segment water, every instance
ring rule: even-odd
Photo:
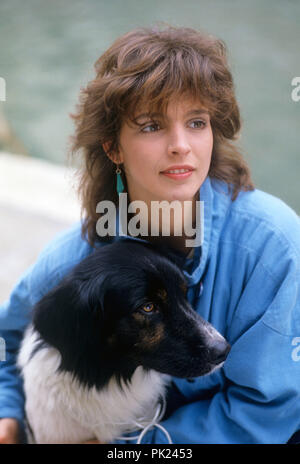
[[[151,25],[158,21],[204,29],[220,37],[227,43],[243,120],[243,129],[241,142],[246,158],[252,168],[254,179],[257,186],[280,197],[300,214],[300,188],[299,184],[300,164],[299,148],[300,136],[300,102],[294,102],[291,97],[293,77],[300,76],[300,1],[277,0],[253,1],[217,0],[210,2],[199,0],[126,0],[87,0],[83,1],[73,0],[28,0],[24,2],[18,0],[2,1],[0,5],[0,76],[6,80],[6,102],[0,102],[0,110],[4,111],[15,132],[32,156],[49,159],[56,163],[65,163],[68,139],[74,128],[68,114],[74,110],[79,90],[93,75],[93,65],[97,58],[111,43],[116,37],[138,26]]]

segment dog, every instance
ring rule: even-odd
[[[31,443],[81,443],[95,438],[102,443],[111,443],[123,434],[137,429],[137,424],[147,425],[151,423],[172,376],[183,378],[197,377],[210,373],[225,362],[230,346],[222,335],[196,313],[187,301],[187,287],[183,273],[171,258],[150,244],[126,239],[98,248],[81,262],[54,288],[39,301],[33,309],[32,322],[26,330],[18,357],[18,365],[24,380],[25,408]]]

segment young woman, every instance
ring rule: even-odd
[[[98,235],[99,202],[110,199],[117,207],[120,191],[127,192],[129,201],[142,200],[150,211],[154,201],[178,201],[183,208],[181,217],[197,226],[198,200],[204,204],[201,245],[188,246],[183,220],[178,234],[178,224],[173,217],[169,236],[163,236],[161,221],[158,236],[141,236],[143,240],[158,241],[173,249],[186,275],[189,299],[195,310],[216,327],[231,344],[231,350],[223,368],[208,376],[195,379],[173,379],[168,408],[170,414],[161,422],[175,443],[286,443],[300,427],[300,300],[300,222],[298,216],[280,200],[254,188],[248,168],[235,144],[241,125],[232,78],[227,62],[225,46],[221,41],[192,29],[167,27],[162,29],[137,29],[120,38],[96,61],[96,76],[82,93],[81,101],[75,116],[76,126],[73,149],[83,153],[84,161],[79,189],[82,202],[83,220],[50,243],[41,254],[36,264],[25,273],[13,291],[10,298],[0,309],[0,328],[7,347],[7,361],[1,363],[0,380],[0,442],[16,442],[18,429],[23,420],[23,399],[22,386],[15,367],[15,356],[23,332],[29,321],[32,307],[48,291],[73,267],[96,248],[121,237],[104,237]],[[158,428],[148,431],[144,438],[145,443],[166,443],[165,435]]]

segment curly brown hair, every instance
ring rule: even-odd
[[[208,34],[189,28],[166,26],[150,28],[138,28],[118,38],[112,45],[95,63],[96,76],[81,92],[76,114],[71,115],[75,121],[76,129],[72,142],[72,155],[79,151],[83,154],[84,164],[79,174],[80,178],[78,190],[81,199],[83,220],[82,233],[93,246],[98,239],[95,226],[100,214],[96,212],[96,205],[103,200],[110,200],[117,204],[115,164],[104,150],[103,144],[109,144],[111,154],[117,152],[121,125],[126,120],[133,121],[137,108],[145,104],[150,113],[157,111],[164,112],[171,97],[189,95],[201,102],[209,110],[214,142],[209,176],[226,182],[231,193],[231,197],[234,201],[241,190],[253,190],[253,186],[249,168],[240,151],[235,144],[241,125],[240,113],[234,92],[233,78],[229,69],[225,44],[220,40]],[[126,178],[123,179],[126,189]]]

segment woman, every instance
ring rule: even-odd
[[[240,130],[240,118],[224,44],[215,38],[191,29],[167,27],[163,29],[138,29],[119,38],[96,62],[96,78],[84,90],[75,120],[77,124],[73,147],[74,152],[82,151],[85,159],[79,190],[82,199],[83,221],[51,242],[42,253],[37,262],[21,279],[7,302],[0,309],[1,333],[7,344],[7,362],[2,364],[0,390],[0,442],[17,442],[18,425],[23,421],[23,400],[21,384],[14,367],[15,353],[34,304],[74,266],[97,247],[121,237],[99,236],[97,225],[100,201],[111,200],[118,206],[118,194],[127,192],[130,202],[142,200],[150,212],[154,201],[178,201],[183,208],[180,218],[173,216],[169,236],[164,236],[161,217],[158,234],[141,235],[142,239],[161,242],[172,249],[185,273],[188,285],[188,297],[195,310],[212,323],[229,341],[232,348],[223,368],[209,376],[196,379],[173,379],[168,401],[168,412],[162,423],[171,436],[174,443],[285,443],[300,427],[300,366],[297,348],[300,331],[299,271],[300,267],[300,222],[296,214],[281,201],[254,188],[248,168],[234,142]],[[185,224],[187,220],[196,227],[200,200],[204,206],[201,243],[196,246],[188,246]],[[159,429],[152,429],[145,435],[143,443],[165,443],[165,438]],[[146,218],[151,226],[151,213]]]

